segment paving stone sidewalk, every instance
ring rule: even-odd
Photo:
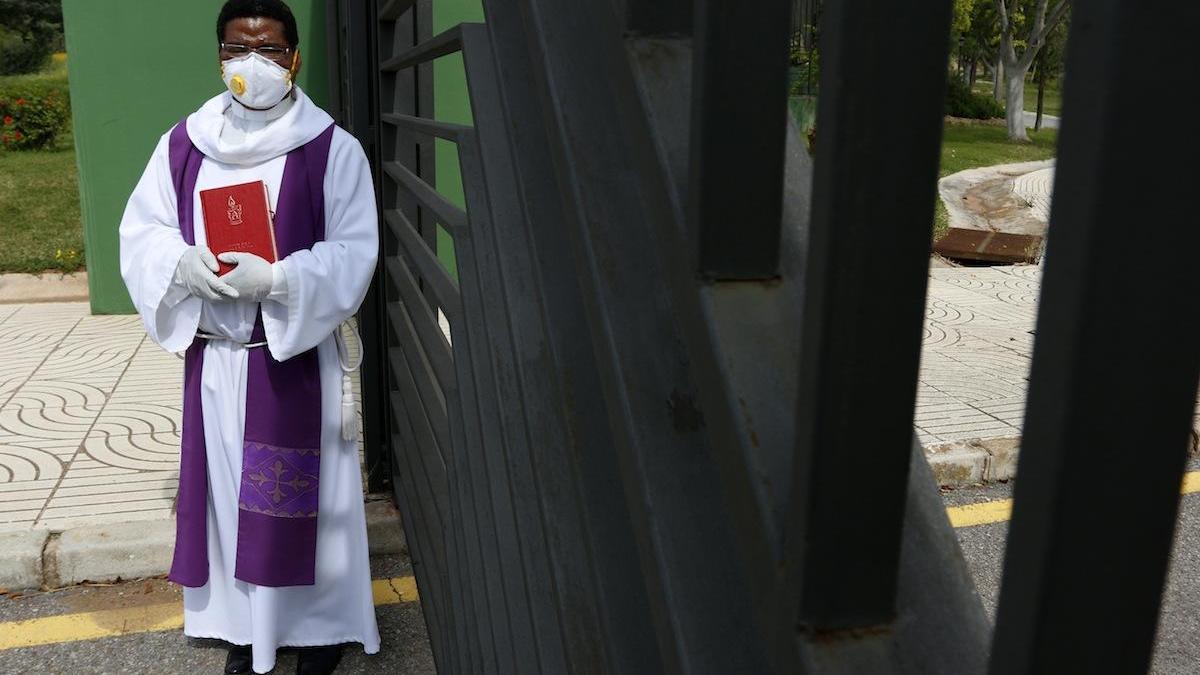
[[[103,524],[170,519],[177,487],[181,417],[183,361],[150,341],[136,316],[91,316],[86,302],[27,304],[0,304],[0,534],[34,530],[60,531]]]
[[[49,303],[0,306],[0,533],[43,530],[57,531],[100,524],[170,518],[176,488],[181,400],[182,361],[149,342],[136,316],[90,316],[86,303]],[[1033,342],[1040,269],[1036,266],[931,268],[921,370],[914,424],[920,441],[929,448],[970,445],[973,461],[984,462],[978,442],[1019,438]],[[982,463],[964,476],[969,483],[985,468]]]
[[[971,440],[1019,437],[1033,344],[1040,270],[1036,265],[1011,266],[931,269],[930,273],[920,377],[914,423],[921,443],[928,445]]]

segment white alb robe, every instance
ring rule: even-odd
[[[247,343],[254,323],[258,304],[244,301],[206,302],[172,283],[177,263],[187,247],[180,232],[168,156],[169,131],[160,140],[129,201],[120,226],[121,272],[150,337],[169,352],[183,352],[199,330],[233,339],[209,341],[204,351],[201,391],[209,480],[207,530],[209,581],[203,588],[184,588],[184,634],[253,646],[253,670],[262,673],[274,668],[276,647],[361,643],[367,653],[377,653],[380,644],[372,596],[358,447],[341,436],[341,369],[333,336],[340,323],[355,313],[366,292],[377,258],[377,216],[369,165],[358,141],[338,127],[333,134],[324,184],[326,239],[277,263],[276,283],[262,308],[267,347],[278,361],[317,347],[322,391],[321,461],[315,585],[274,588],[234,580],[247,372]],[[333,120],[297,88],[296,97],[267,112],[248,111],[224,93],[210,100],[187,120],[191,142],[205,155],[193,194],[196,245],[205,243],[199,190],[263,179],[275,209],[287,153],[321,134]]]

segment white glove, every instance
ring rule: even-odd
[[[271,263],[260,257],[250,253],[240,252],[227,252],[219,255],[218,259],[223,262],[235,265],[234,269],[226,274],[221,279],[236,290],[240,299],[258,302],[266,298],[271,293],[274,277],[273,267]]]
[[[179,259],[174,276],[174,283],[186,289],[190,293],[205,300],[214,301],[238,298],[238,292],[226,282],[218,278],[215,274],[219,267],[216,259],[208,248],[203,246],[190,246]]]

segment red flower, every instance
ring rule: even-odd
[[[26,99],[22,98],[17,98],[14,102],[16,106],[20,106],[24,105]]]
[[[14,133],[14,137],[16,140],[20,140],[23,136],[23,134],[19,131],[15,131]]]
[[[5,116],[3,119],[3,123],[6,125],[10,125],[12,124],[14,120],[12,116]]]

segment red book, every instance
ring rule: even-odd
[[[199,191],[208,247],[216,255],[232,251],[252,253],[272,263],[277,260],[277,252],[267,189],[263,180],[228,186]],[[233,269],[234,265],[219,261],[218,277]]]

